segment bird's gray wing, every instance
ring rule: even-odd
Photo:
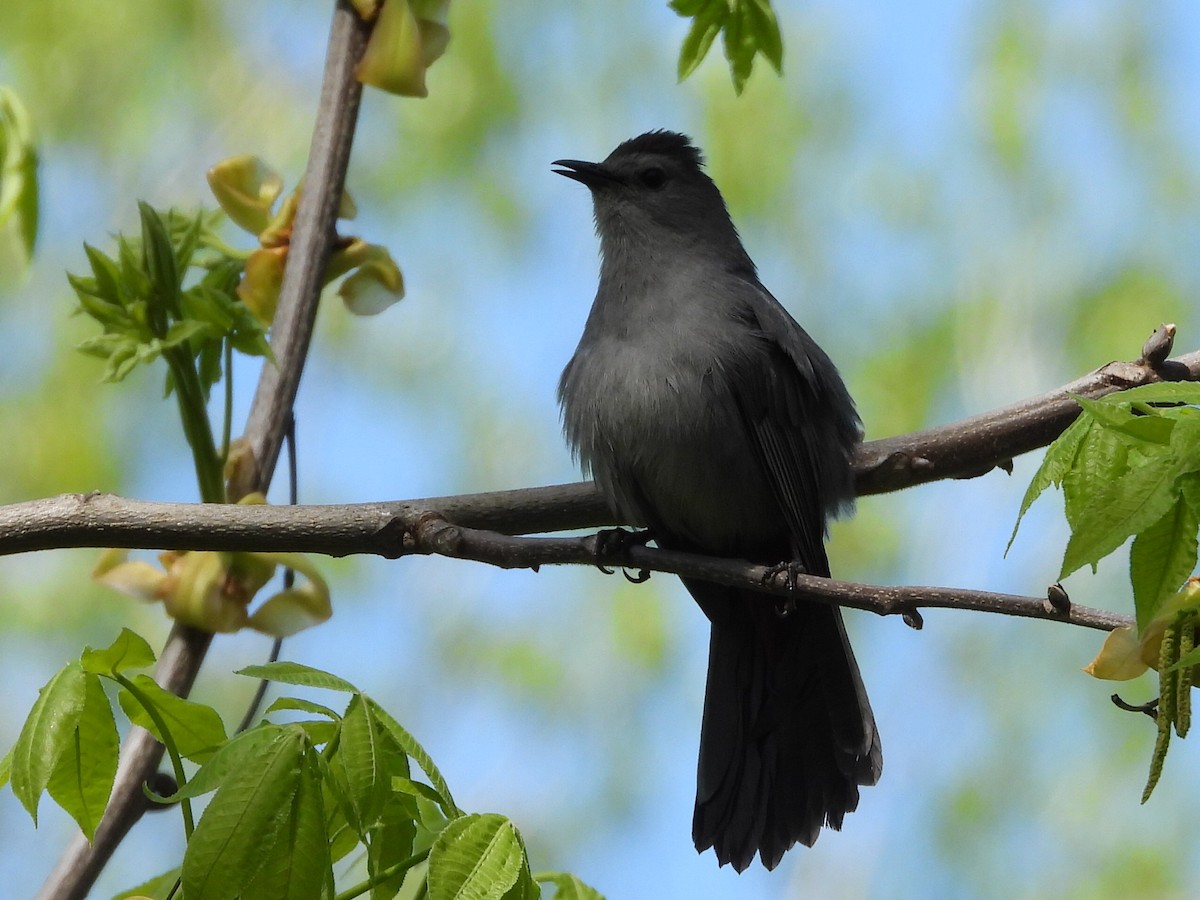
[[[763,287],[754,283],[735,312],[738,327],[747,328],[754,338],[754,353],[740,357],[726,377],[758,461],[771,484],[791,533],[794,552],[810,574],[828,575],[824,543],[826,517],[853,501],[853,485],[849,461],[862,430],[851,398],[829,357]]]

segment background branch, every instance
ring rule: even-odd
[[[291,238],[288,259],[270,339],[276,365],[264,364],[244,435],[252,463],[241,470],[240,483],[230,485],[229,496],[240,497],[253,490],[267,491],[301,377],[314,322],[326,263],[335,232],[336,213],[341,198],[361,93],[354,71],[371,29],[344,0],[335,8],[318,111],[304,183]],[[66,849],[37,896],[41,898],[84,898],[126,833],[148,807],[141,786],[154,775],[164,749],[146,730],[133,726],[121,749],[120,764],[110,801],[91,845],[80,833]],[[212,638],[210,634],[176,623],[159,658],[155,676],[163,687],[181,696],[189,693]]]

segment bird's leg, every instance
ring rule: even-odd
[[[602,564],[601,560],[613,555],[622,554],[631,547],[644,546],[654,537],[649,529],[631,531],[622,528],[603,529],[596,534],[595,545],[596,567],[605,574],[613,574],[613,570]],[[622,573],[630,583],[642,583],[649,579],[651,573],[647,570],[640,570],[636,576],[630,576],[623,566]]]
[[[793,594],[796,589],[796,576],[807,574],[807,570],[800,562],[793,560],[781,562],[771,567],[762,577],[762,583],[767,584],[779,575],[784,575],[789,592]],[[786,617],[796,610],[795,599],[792,595],[784,598],[777,598],[775,610],[780,619]]]

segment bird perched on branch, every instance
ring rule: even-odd
[[[661,547],[770,564],[789,563],[814,576],[830,575],[824,544],[827,518],[851,506],[854,494],[850,461],[862,430],[851,398],[832,361],[762,285],[698,150],[685,135],[656,130],[622,143],[602,163],[558,159],[556,172],[584,184],[591,192],[601,251],[599,286],[582,338],[559,383],[565,436],[616,514],[629,524],[644,526]],[[810,602],[782,603],[765,594],[684,578],[685,585],[711,623],[708,676],[701,731],[693,837],[698,851],[713,847],[719,862],[743,871],[757,854],[769,870],[796,841],[811,846],[823,825],[836,829],[859,802],[859,786],[875,784],[882,768],[881,748],[871,708],[837,607]]]

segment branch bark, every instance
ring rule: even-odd
[[[269,486],[297,391],[312,332],[325,268],[335,232],[336,213],[341,199],[362,88],[353,75],[371,29],[345,0],[339,0],[334,12],[323,83],[302,194],[296,216],[271,341],[276,365],[264,364],[244,435],[252,459],[241,475],[241,483],[230,484],[230,496],[238,497]],[[146,730],[134,726],[121,749],[119,770],[106,812],[90,845],[80,833],[66,849],[39,892],[38,900],[84,898],[112,854],[148,806],[141,788],[155,773],[164,749]],[[213,635],[176,624],[160,656],[155,678],[165,688],[184,697],[190,691]]]

